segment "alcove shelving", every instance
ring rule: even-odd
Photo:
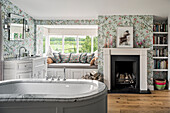
[[[154,16],[153,21],[154,19],[153,23],[154,21],[153,30],[153,64],[154,62],[153,71],[153,75],[154,79],[157,78],[162,78],[167,80],[167,85],[166,89],[167,88],[170,89],[170,88],[168,88],[168,82],[169,78],[168,73],[168,64],[169,54],[168,56],[169,43],[168,36],[169,38],[168,23],[168,17],[162,17]]]

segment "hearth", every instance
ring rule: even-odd
[[[140,56],[138,55],[112,55],[111,58],[111,90],[112,92],[123,93],[138,92],[140,87]]]

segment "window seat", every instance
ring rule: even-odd
[[[48,68],[65,68],[63,67],[68,68],[81,69],[98,69],[98,66],[96,65],[92,65],[91,67],[89,63],[51,63],[53,64],[48,64]]]

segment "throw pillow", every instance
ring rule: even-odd
[[[70,57],[69,63],[79,63],[80,55],[79,53],[72,53]]]
[[[47,63],[49,64],[53,63],[53,62],[52,58],[47,58]]]
[[[98,65],[98,58],[97,56],[94,62],[94,65]]]
[[[61,62],[64,63],[68,63],[70,59],[70,53],[58,53],[60,54]]]
[[[93,58],[90,63],[90,66],[94,65],[94,63],[96,59],[97,58]]]
[[[80,56],[80,62],[82,63],[86,63],[86,61],[87,53],[82,53]]]
[[[56,63],[61,63],[60,53],[53,53],[55,60]]]
[[[91,54],[87,54],[87,63],[90,63],[93,58],[94,54],[95,53],[89,53]]]

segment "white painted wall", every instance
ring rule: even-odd
[[[36,19],[93,19],[97,19],[98,15],[159,15],[159,16],[163,15],[167,16],[170,11],[170,0],[9,0],[23,10]]]

